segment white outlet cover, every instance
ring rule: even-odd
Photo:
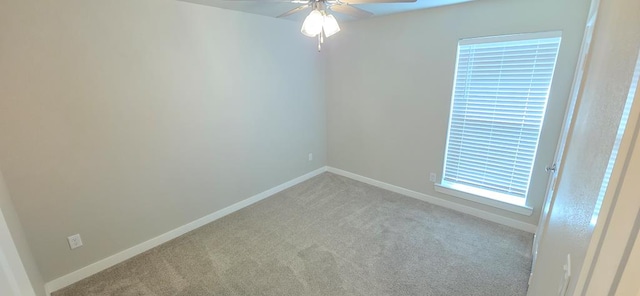
[[[77,234],[67,237],[70,248],[73,249],[80,247],[83,245],[81,238],[79,234]]]
[[[312,161],[313,159],[313,153],[309,153],[308,158],[309,161]]]
[[[436,173],[430,173],[430,181],[434,183],[438,180],[436,180],[437,178],[437,177]]]

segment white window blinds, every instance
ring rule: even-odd
[[[458,57],[450,120],[442,185],[448,187],[491,198],[503,196],[525,200],[532,170],[561,38],[559,32],[460,40],[458,48]]]

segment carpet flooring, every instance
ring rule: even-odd
[[[330,173],[324,173],[316,177],[202,227],[52,294],[56,296],[77,295],[173,295],[178,296],[227,295],[462,295],[509,296],[526,295],[528,277],[530,270],[532,235],[527,233],[436,206]]]

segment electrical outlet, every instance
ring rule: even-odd
[[[313,160],[313,153],[309,153],[308,156],[308,160],[311,161]]]
[[[80,234],[77,234],[67,237],[69,245],[72,250],[82,246],[83,244],[81,239]]]
[[[430,173],[429,179],[432,183],[436,183],[437,181],[437,177],[436,173],[432,173],[434,172]]]

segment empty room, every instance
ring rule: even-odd
[[[149,296],[266,295],[640,296],[640,186],[640,90],[640,1],[634,0],[53,0],[0,0],[0,296],[139,295]]]

